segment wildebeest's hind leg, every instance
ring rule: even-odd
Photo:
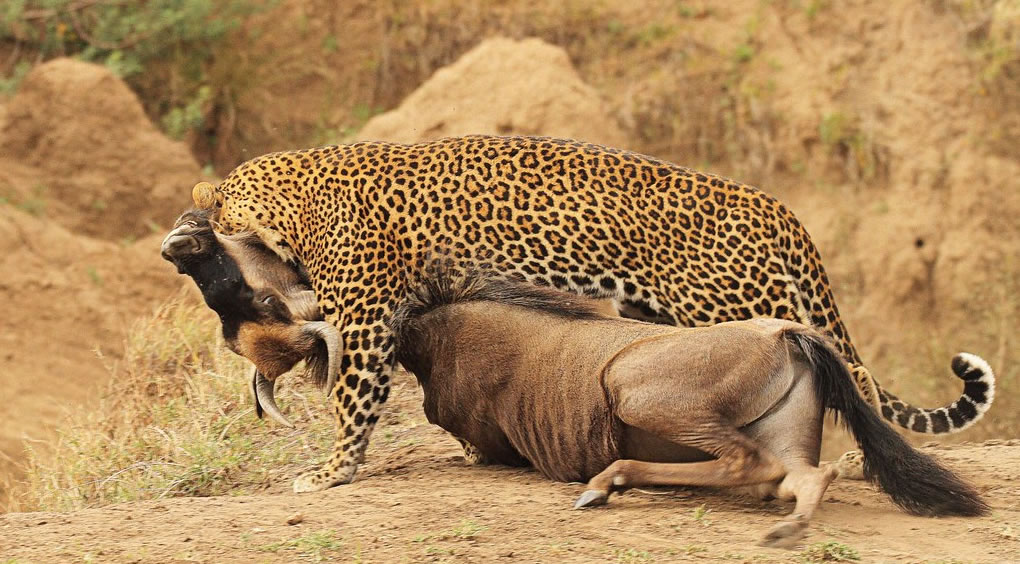
[[[742,430],[756,442],[777,455],[787,471],[786,476],[779,482],[759,488],[759,492],[766,491],[773,496],[786,501],[797,500],[793,512],[771,529],[761,543],[766,546],[788,548],[794,545],[805,534],[807,526],[828,486],[838,473],[829,466],[818,468],[823,418],[823,407],[818,399],[813,381],[814,376],[806,366],[798,362],[792,365],[797,372],[794,383],[787,396],[766,415]]]
[[[762,448],[731,424],[722,420],[715,413],[701,413],[672,409],[665,410],[646,405],[632,413],[626,408],[618,410],[617,415],[624,423],[683,446],[692,447],[714,456],[715,460],[696,462],[665,463],[626,459],[617,460],[589,481],[588,488],[575,503],[575,508],[605,504],[611,492],[644,485],[680,485],[734,487],[779,481],[787,474],[781,462],[771,452]]]

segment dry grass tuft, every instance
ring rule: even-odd
[[[332,427],[316,391],[309,387],[300,391],[280,382],[278,398],[284,411],[288,410],[300,429],[289,430],[255,418],[247,382],[248,363],[225,348],[216,318],[205,306],[190,299],[177,298],[162,306],[153,316],[138,321],[131,332],[123,362],[112,368],[113,376],[96,409],[72,415],[64,425],[52,454],[30,450],[25,482],[14,487],[10,510],[71,510],[133,500],[248,493],[265,489],[298,472],[301,451],[311,448],[320,452],[331,439]]]

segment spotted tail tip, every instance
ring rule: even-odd
[[[994,401],[995,391],[995,376],[991,367],[984,359],[971,353],[961,352],[952,359],[952,368],[954,373],[965,382],[963,396],[953,407],[963,407],[958,405],[966,399],[972,405],[973,409],[965,409],[966,420],[963,425],[958,425],[952,430],[956,432],[962,430],[972,425],[982,418]]]

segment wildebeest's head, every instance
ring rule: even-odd
[[[199,210],[183,213],[161,245],[162,256],[195,281],[208,305],[220,316],[225,341],[230,349],[253,362],[252,386],[255,396],[257,413],[261,418],[263,410],[279,422],[292,427],[276,406],[273,394],[274,380],[303,359],[308,359],[308,369],[314,380],[328,391],[332,389],[337,371],[339,336],[333,325],[323,321],[314,293],[300,269],[287,264],[252,234],[226,236],[216,233],[206,211]]]

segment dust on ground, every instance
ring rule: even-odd
[[[108,562],[283,562],[306,561],[417,562],[421,561],[522,562],[797,561],[800,553],[755,546],[761,536],[793,506],[782,502],[763,502],[722,491],[687,488],[632,491],[612,498],[608,507],[575,512],[571,508],[583,485],[550,482],[532,470],[467,465],[455,440],[421,418],[421,391],[410,375],[401,372],[394,381],[394,393],[355,483],[316,494],[289,494],[290,475],[259,496],[166,499],[122,504],[70,513],[12,513],[0,517],[0,555],[29,562],[103,561]],[[904,514],[870,484],[841,480],[832,483],[804,545],[833,541],[857,550],[863,562],[917,562],[928,561],[1007,562],[1020,551],[1020,441],[1013,440],[926,449],[977,486],[994,510],[983,518],[922,518]]]

